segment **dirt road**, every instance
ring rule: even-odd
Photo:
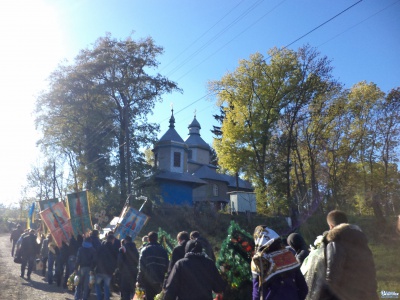
[[[9,240],[9,234],[0,234],[0,300],[40,300],[44,299],[49,300],[74,300],[74,297],[72,293],[54,284],[50,286],[40,274],[34,271],[31,275],[31,281],[19,277],[20,273],[20,264],[13,263],[13,259],[11,256],[11,244]],[[120,297],[114,293],[111,299],[114,300],[120,299]],[[96,299],[96,295],[92,292],[90,299]]]

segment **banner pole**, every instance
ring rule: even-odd
[[[122,215],[125,210],[129,205],[129,201],[131,194],[129,194],[121,211],[118,219],[117,224],[114,230],[114,232],[116,232],[120,224],[120,223],[122,216]]]

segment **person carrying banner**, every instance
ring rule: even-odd
[[[49,239],[48,244],[48,249],[47,274],[47,280],[48,284],[52,284],[53,282],[53,270],[55,265],[56,259],[59,254],[59,249],[54,241],[52,236],[50,235],[48,239]]]
[[[42,275],[45,276],[46,274],[47,263],[48,259],[49,245],[49,241],[51,238],[51,234],[47,234],[46,238],[42,241],[42,243],[40,253],[40,258],[43,263]]]

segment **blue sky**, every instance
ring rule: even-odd
[[[158,71],[177,83],[184,92],[165,95],[162,103],[158,103],[150,120],[161,124],[160,136],[167,130],[171,102],[174,106],[177,132],[185,139],[188,134],[187,126],[193,118],[195,109],[202,128],[201,135],[206,142],[212,143],[211,125],[217,125],[211,115],[219,112],[213,102],[207,99],[207,81],[220,79],[223,75],[234,70],[241,59],[246,59],[256,51],[265,55],[270,48],[287,46],[291,49],[297,49],[307,43],[332,60],[333,75],[348,88],[360,81],[374,82],[385,92],[400,85],[400,0],[366,0],[362,1],[326,0],[245,0],[196,1],[192,0],[149,0],[145,1],[127,0],[102,1],[98,0],[1,0],[0,5],[0,29],[2,54],[0,58],[0,90],[2,97],[2,108],[0,112],[0,125],[2,145],[0,149],[0,184],[1,190],[0,203],[15,203],[21,198],[21,188],[32,165],[43,161],[35,145],[40,133],[35,132],[32,114],[37,93],[46,88],[46,78],[63,59],[72,61],[81,49],[88,47],[98,38],[108,32],[115,38],[124,39],[133,32],[136,39],[149,36],[166,51],[159,57],[160,65]],[[299,38],[325,22],[327,23],[293,44]]]

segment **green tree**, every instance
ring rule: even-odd
[[[321,58],[315,49],[305,46],[296,52],[286,49],[273,49],[269,51],[270,63],[259,53],[252,55],[249,60],[242,60],[235,72],[226,74],[221,80],[210,83],[210,89],[217,94],[217,104],[225,108],[225,117],[221,129],[223,134],[221,139],[214,142],[221,166],[235,172],[246,166],[244,172],[255,182],[259,204],[266,206],[275,211],[287,213],[293,215],[297,214],[298,206],[291,193],[291,174],[293,151],[296,147],[296,126],[304,116],[304,112],[310,103],[331,94],[340,88],[336,81],[331,78],[331,68],[326,57]]]
[[[139,150],[155,140],[159,125],[148,123],[147,116],[154,107],[156,101],[161,100],[161,95],[178,89],[176,84],[154,71],[158,65],[157,56],[163,52],[163,48],[156,45],[150,37],[136,41],[129,37],[124,40],[113,39],[109,34],[98,39],[91,48],[82,50],[71,65],[61,66],[50,76],[50,89],[42,94],[37,103],[37,125],[43,132],[43,139],[39,142],[45,147],[51,145],[51,150],[68,157],[75,174],[75,188],[94,188],[101,189],[108,186],[111,192],[115,187],[119,187],[120,205],[124,203],[127,197],[132,191],[132,179],[146,170],[143,166],[145,156]]]

